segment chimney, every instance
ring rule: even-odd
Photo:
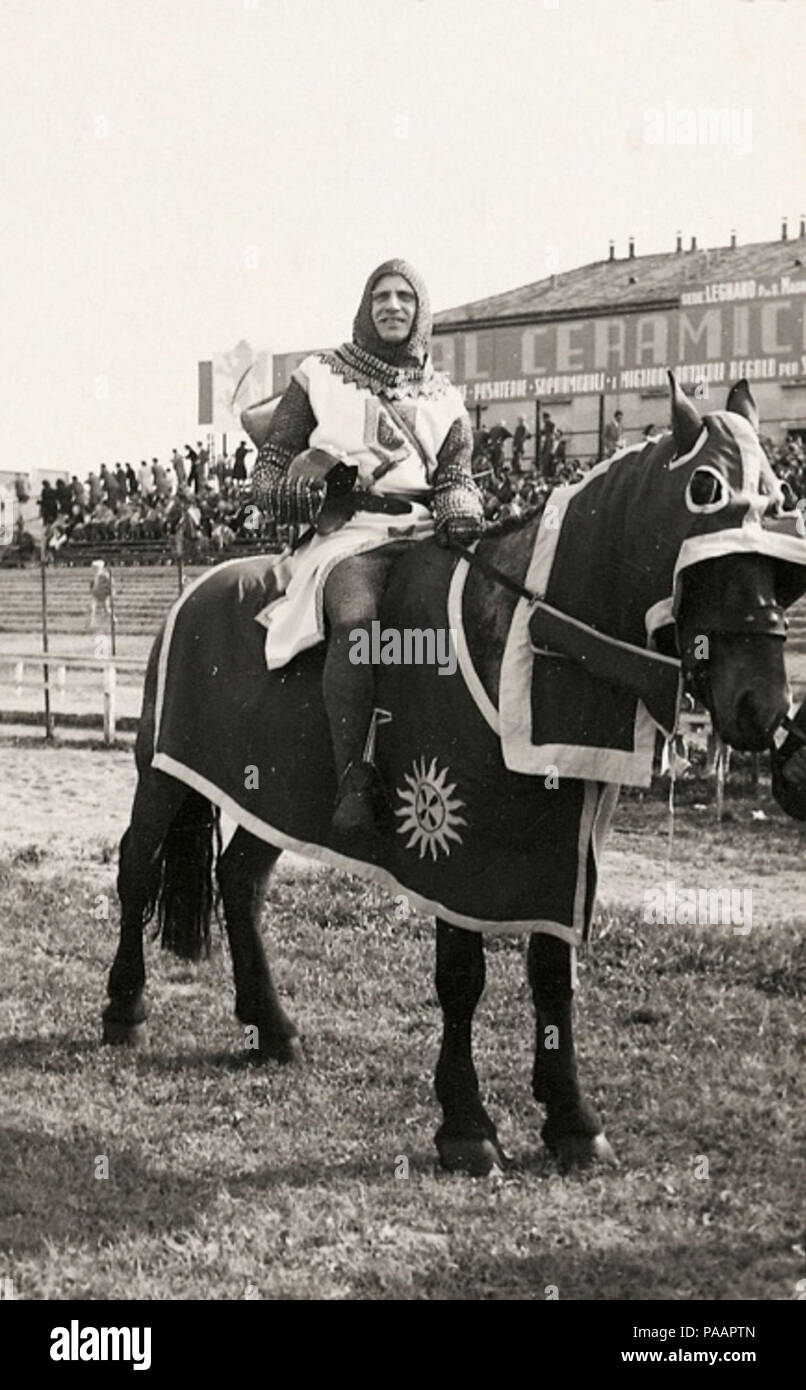
[[[697,240],[696,236],[692,236],[691,240],[691,244],[690,251],[696,251],[697,247]]]
[[[737,245],[737,237],[736,230],[732,228],[731,232],[731,236],[730,245],[731,249],[735,249]]]
[[[676,235],[676,253],[681,253],[683,248],[682,241],[683,243],[682,232],[678,231]]]
[[[806,237],[806,217],[801,213],[800,222],[799,233],[799,237],[802,238]]]
[[[611,262],[615,260],[615,248],[614,241],[610,239],[609,244],[609,256],[608,258]]]
[[[635,252],[635,246],[634,237],[630,236],[628,243],[628,256],[630,259],[634,258]]]
[[[788,235],[787,218],[783,218],[782,222],[781,235],[781,241],[787,241]]]

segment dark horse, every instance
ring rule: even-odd
[[[650,625],[657,648],[680,656],[685,682],[705,701],[721,738],[738,749],[765,749],[789,704],[784,661],[785,608],[806,588],[806,542],[793,526],[779,549],[774,527],[783,521],[780,491],[758,442],[756,409],[745,381],[731,389],[726,410],[701,417],[672,380],[672,430],[663,438],[615,456],[575,488],[577,525],[585,530],[584,563],[568,580],[560,606],[586,622],[586,595],[612,593],[610,636],[645,648]],[[236,1017],[258,1029],[260,1060],[301,1061],[299,1032],[280,1002],[262,946],[260,922],[269,875],[284,842],[270,843],[240,825],[223,853],[214,854],[217,809],[201,791],[153,766],[160,638],[150,658],[135,754],[139,776],[130,825],[121,843],[118,883],[122,933],[108,982],[109,1002],[103,1014],[105,1042],[136,1044],[145,1028],[143,928],[156,911],[164,945],[187,957],[198,956],[203,941],[197,923],[209,918],[216,876],[233,960]],[[445,1022],[435,1088],[444,1117],[436,1138],[440,1161],[447,1168],[483,1175],[503,1160],[494,1123],[483,1105],[471,1052],[472,1017],[485,985],[483,934],[437,919],[436,986]],[[547,1109],[542,1138],[563,1167],[613,1158],[598,1115],[582,1093],[577,1075],[572,1025],[573,944],[541,930],[529,936],[528,973],[537,1018],[532,1093]],[[535,548],[540,511],[520,524],[484,539],[476,552],[487,566],[471,566],[464,596],[465,627],[475,666],[492,706],[497,702],[503,650],[518,596],[490,575],[490,567],[522,584]],[[388,602],[410,586],[432,543],[419,542],[395,565]],[[328,819],[333,780],[324,774],[304,793]],[[222,593],[206,579],[198,591],[202,611]],[[665,497],[663,516],[651,515],[654,495]],[[659,620],[643,626],[649,609],[665,609]],[[285,729],[271,746],[293,741],[294,730]],[[555,797],[578,794],[564,780]],[[585,502],[598,489],[599,507]],[[198,726],[187,738],[202,741]]]

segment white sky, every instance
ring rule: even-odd
[[[390,254],[410,258],[425,274],[437,309],[543,278],[556,246],[560,270],[606,256],[610,236],[622,256],[632,233],[639,253],[673,248],[677,227],[703,244],[725,244],[734,225],[742,242],[775,238],[786,213],[793,231],[806,204],[806,104],[803,97],[806,0],[169,0],[0,0],[4,76],[0,97],[3,466],[62,466],[82,473],[101,462],[167,455],[173,444],[196,439],[196,362],[247,338],[253,347],[279,351],[325,345],[345,338],[368,270]],[[752,150],[646,145],[645,112],[668,101],[679,107],[728,107],[752,113]],[[109,378],[109,399],[95,399],[99,376]]]

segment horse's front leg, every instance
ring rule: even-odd
[[[260,924],[269,876],[281,851],[238,827],[217,868],[227,931],[232,956],[236,998],[235,1004],[237,1020],[257,1031],[247,1036],[248,1055],[257,1061],[296,1062],[302,1060],[302,1048],[296,1025],[288,1016],[280,1003],[261,940]]]
[[[475,1176],[485,1176],[504,1162],[495,1127],[481,1101],[477,1076],[472,1058],[472,1020],[485,983],[484,938],[478,933],[452,926],[438,919],[436,949],[436,987],[443,1014],[443,1039],[435,1077],[436,1093],[443,1112],[443,1121],[436,1135],[436,1142],[442,1167],[450,1171],[463,1171]]]
[[[564,1171],[576,1166],[585,1166],[594,1161],[615,1162],[612,1150],[604,1135],[601,1120],[592,1106],[581,1094],[578,1080],[572,1027],[573,975],[572,947],[560,938],[544,933],[533,933],[529,941],[528,972],[536,1014],[535,1056],[532,1085],[535,1099],[546,1105],[547,1117],[540,1135]]]

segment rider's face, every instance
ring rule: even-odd
[[[389,274],[381,277],[376,283],[372,291],[371,304],[372,321],[379,336],[384,342],[395,344],[405,342],[410,333],[416,312],[417,302],[416,294],[406,279],[398,274]]]

